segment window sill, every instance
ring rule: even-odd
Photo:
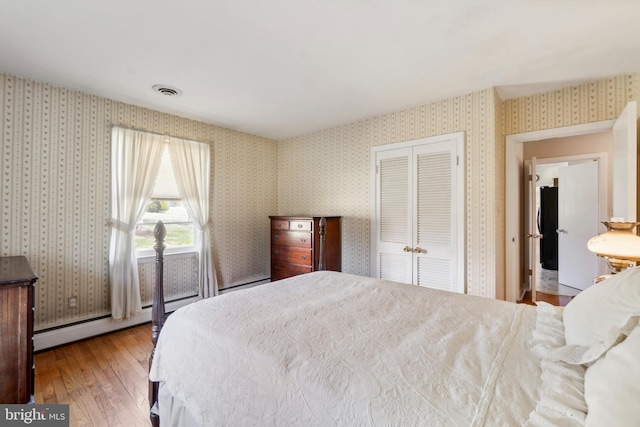
[[[179,252],[165,253],[163,257],[165,261],[167,260],[188,258],[197,257],[197,253],[193,250],[188,250],[183,252]],[[155,262],[156,258],[156,253],[150,253],[148,254],[144,253],[137,255],[138,264],[142,264],[151,263]]]

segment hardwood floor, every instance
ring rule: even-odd
[[[566,306],[573,298],[573,296],[568,296],[549,294],[541,292],[536,292],[536,301],[543,301],[556,306]],[[531,295],[530,291],[527,291],[524,296],[522,301],[518,302],[531,305],[535,305],[531,300]]]
[[[36,353],[35,358],[36,373],[35,382],[35,403],[69,404],[70,420],[70,427],[81,426],[109,427],[116,426],[129,427],[150,425],[148,399],[148,359],[152,348],[151,339],[151,323],[142,325],[48,350]]]

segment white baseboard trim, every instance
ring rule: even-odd
[[[43,332],[35,332],[34,341],[34,350],[38,351],[70,343],[76,341],[111,332],[149,322],[151,321],[151,306],[142,310],[142,312],[135,316],[125,320],[115,321],[110,318],[99,319]],[[165,309],[168,313],[199,300],[197,296],[167,303],[166,302]],[[230,289],[221,290],[219,294],[245,289],[270,282],[270,278],[259,281],[234,287]]]
[[[36,332],[34,338],[34,350],[37,351],[70,343],[76,341],[107,333],[137,325],[151,321],[151,306],[142,310],[142,312],[135,316],[125,320],[115,321],[110,318],[99,319],[69,326],[40,333]],[[197,301],[199,297],[193,297],[172,302],[165,303],[165,311],[170,312]]]
[[[265,279],[246,284],[235,286],[231,288],[225,289],[221,289],[218,294],[222,294],[239,290],[246,289],[256,286],[268,283],[270,283],[270,279]]]

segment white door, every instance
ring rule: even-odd
[[[415,174],[415,183],[413,216],[413,284],[447,290],[453,290],[457,281],[457,259],[456,246],[457,236],[456,185],[456,159],[455,146],[448,141],[417,146],[413,150],[413,158]]]
[[[459,215],[463,205],[461,173],[463,166],[458,160],[462,144],[462,133],[418,140],[411,142],[373,148],[376,165],[372,164],[372,177],[375,181],[375,207],[373,211],[372,240],[374,244],[372,264],[375,277],[436,288],[464,292],[464,274],[459,273],[463,266],[463,244],[459,243],[461,239],[462,219]]]
[[[613,217],[620,218],[624,221],[635,222],[637,217],[636,207],[637,189],[637,106],[636,101],[628,102],[622,113],[616,121],[613,128]]]
[[[412,237],[413,233],[412,226],[413,217],[411,203],[411,195],[413,190],[412,175],[412,164],[411,160],[412,148],[400,148],[379,152],[376,157],[376,206],[377,228],[378,232],[376,262],[378,269],[376,277],[407,283],[412,283]]]
[[[599,203],[598,192],[599,184],[598,163],[594,161],[568,166],[559,169],[558,208],[558,277],[559,283],[575,288],[584,290],[593,283],[593,279],[598,275],[598,261],[596,255],[587,249],[587,241],[598,234],[599,224]]]

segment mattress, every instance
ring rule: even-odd
[[[162,425],[233,426],[381,426],[386,425],[453,426],[582,425],[583,414],[571,412],[567,394],[556,388],[559,377],[584,375],[561,365],[546,369],[543,359],[550,346],[564,344],[561,314],[553,307],[539,308],[324,270],[202,300],[174,312],[161,330],[149,379],[160,382],[159,410]]]

